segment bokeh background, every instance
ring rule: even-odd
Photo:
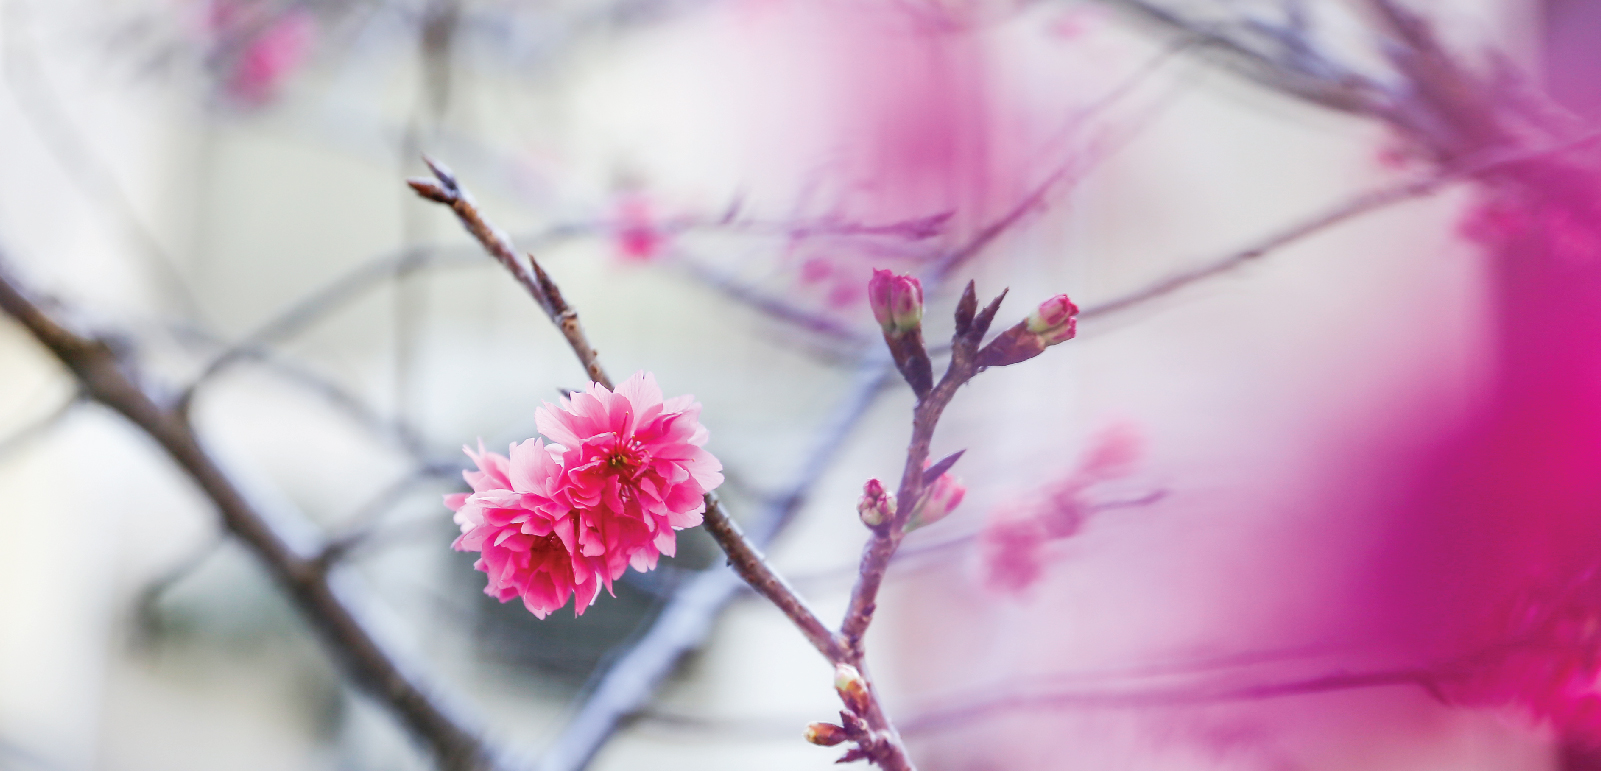
[[[1428,169],[1384,124],[1291,100],[1209,63],[1196,43],[1104,3],[980,0],[5,0],[0,18],[0,245],[13,269],[74,323],[126,345],[158,394],[203,378],[192,409],[205,442],[287,532],[350,539],[337,577],[381,636],[517,762],[534,762],[684,583],[720,558],[707,537],[686,532],[679,557],[621,584],[577,620],[564,610],[543,621],[487,598],[439,497],[461,488],[462,443],[498,448],[534,436],[533,410],[584,380],[555,330],[447,214],[404,188],[425,152],[449,164],[493,218],[557,278],[614,373],[652,370],[668,393],[696,395],[739,516],[797,497],[772,559],[830,620],[842,613],[864,533],[853,510],[863,480],[897,478],[912,396],[887,384],[863,290],[871,267],[918,271],[967,250],[951,281],[928,287],[930,339],[942,337],[962,279],[1010,292],[1006,324],[1059,291],[1089,307],[1252,244],[1364,191]],[[1489,262],[1460,227],[1476,193],[1463,185],[1355,218],[1167,297],[1084,322],[1080,339],[1024,364],[986,374],[962,393],[942,426],[935,455],[962,449],[963,507],[909,540],[870,641],[875,671],[924,769],[1576,769],[1557,731],[1503,704],[1464,706],[1405,683],[1230,698],[1187,698],[1185,688],[1298,682],[1330,674],[1408,668],[1417,619],[1373,598],[1406,558],[1394,468],[1461,428],[1486,397],[1495,339]],[[223,535],[205,499],[137,432],[109,411],[79,403],[71,379],[19,327],[0,323],[0,769],[411,769],[431,763],[382,708],[353,691],[254,558]],[[765,603],[741,593],[594,763],[594,769],[814,769],[836,755],[799,741],[803,726],[837,711],[828,666]],[[1582,115],[1599,104],[1593,77],[1601,15],[1583,1],[1466,0],[1419,5],[1470,58],[1494,49]],[[981,532],[1066,484],[1083,522],[1045,547],[1034,579],[1003,586]],[[1386,66],[1358,2],[1178,3],[1205,18],[1310,18],[1313,39],[1376,73]],[[1166,700],[950,711],[1048,683],[1180,694]],[[1086,458],[1109,446],[1127,457],[1114,474],[1085,476]]]

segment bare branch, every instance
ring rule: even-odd
[[[1601,140],[1601,132],[1592,132],[1552,146],[1530,150],[1492,151],[1466,163],[1407,182],[1370,190],[1332,208],[1279,231],[1244,249],[1233,252],[1120,297],[1084,308],[1079,317],[1086,320],[1113,314],[1160,298],[1208,278],[1228,272],[1269,253],[1361,215],[1398,203],[1431,194],[1450,184],[1492,175],[1518,165],[1582,149]]]
[[[436,180],[412,179],[407,182],[420,196],[450,206],[468,230],[525,288],[561,332],[592,381],[610,389],[614,384],[599,362],[597,353],[583,332],[576,312],[566,302],[556,284],[531,255],[521,257],[508,237],[482,215],[469,194],[446,167],[429,159]],[[716,493],[707,493],[705,500],[705,523],[708,531],[728,555],[730,563],[737,573],[784,612],[818,650],[832,659],[837,647],[832,635],[808,606],[768,564],[757,546],[745,537],[738,525],[723,511]]]
[[[101,341],[80,336],[55,322],[21,291],[7,269],[0,265],[0,306],[74,374],[87,396],[119,413],[155,441],[214,504],[224,527],[256,554],[317,630],[353,682],[395,713],[414,735],[429,745],[442,769],[474,771],[493,768],[493,756],[477,737],[458,722],[381,647],[334,590],[313,560],[300,555],[281,537],[205,449],[182,412],[156,404],[126,373],[112,350]]]
[[[1269,88],[1334,110],[1394,120],[1401,116],[1394,95],[1379,82],[1320,54],[1308,45],[1304,35],[1297,35],[1287,28],[1284,35],[1256,27],[1257,40],[1251,40],[1239,30],[1187,16],[1155,0],[1102,0],[1130,12],[1139,19],[1187,37],[1226,68]]]
[[[727,565],[705,570],[680,586],[652,625],[605,673],[541,760],[540,771],[577,771],[584,768],[624,719],[646,706],[660,682],[683,656],[703,643],[719,613],[746,585]],[[803,464],[780,495],[775,496],[754,520],[749,537],[758,546],[764,548],[786,528],[837,455],[837,451],[889,382],[892,370],[882,359],[866,361],[861,367],[855,385],[816,436]]]
[[[710,266],[691,260],[678,260],[678,264],[684,265],[691,275],[730,298],[761,312],[772,318],[788,323],[797,328],[823,337],[858,346],[867,344],[868,338],[848,326],[841,324],[830,317],[801,308],[779,297],[764,293],[748,285],[739,282],[733,277]]]
[[[1418,686],[1433,694],[1439,694],[1440,673],[1425,669],[1399,669],[1352,673],[1338,673],[1282,682],[1237,686],[1175,687],[1140,690],[1063,690],[1039,691],[1022,684],[987,694],[969,694],[949,699],[951,705],[918,713],[901,723],[906,733],[928,733],[946,730],[996,716],[1023,711],[1053,711],[1095,709],[1146,709],[1280,698],[1351,689],[1402,686]]]
[[[1080,179],[1115,150],[1131,138],[1136,131],[1130,131],[1113,142],[1114,148],[1088,158],[1071,158],[1057,167],[1044,180],[1009,209],[977,232],[967,241],[938,260],[929,272],[931,283],[940,283],[963,265],[979,255],[1003,234],[1014,227],[1028,215],[1045,207],[1049,196],[1066,183]],[[1195,37],[1185,37],[1166,47],[1140,66],[1130,75],[1084,109],[1074,122],[1082,124],[1110,110],[1134,92],[1177,55],[1197,44]]]

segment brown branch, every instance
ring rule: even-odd
[[[470,194],[460,186],[454,174],[444,165],[425,157],[425,161],[435,175],[435,179],[415,178],[407,182],[420,196],[450,207],[466,229],[492,257],[502,264],[525,289],[564,336],[591,380],[610,389],[613,384],[598,362],[598,355],[583,332],[576,313],[566,304],[557,287],[531,255],[520,256],[508,235],[483,217]]]
[[[555,283],[530,254],[526,257],[527,266],[508,237],[484,217],[469,194],[446,167],[428,158],[436,179],[412,179],[407,182],[420,196],[451,207],[472,236],[512,274],[559,329],[592,381],[611,389],[612,382],[599,362],[597,353],[583,332],[576,312],[565,301]],[[837,646],[832,635],[805,602],[771,567],[758,549],[723,510],[716,494],[709,491],[705,497],[705,523],[708,531],[725,551],[734,570],[754,588],[778,606],[821,653],[835,661]]]
[[[718,566],[701,572],[679,586],[647,632],[629,647],[605,673],[541,760],[540,771],[577,771],[585,766],[626,717],[644,709],[657,686],[683,656],[699,645],[709,633],[713,619],[747,586],[729,566]],[[818,434],[804,462],[782,493],[773,497],[755,519],[748,537],[759,547],[765,547],[786,528],[835,458],[838,449],[883,391],[893,370],[885,360],[877,359],[862,364],[856,384]]]
[[[1102,0],[1107,3],[1124,9],[1141,20],[1185,36],[1204,52],[1211,53],[1223,67],[1273,90],[1337,111],[1395,120],[1404,114],[1392,92],[1373,79],[1322,54],[1310,45],[1303,30],[1285,29],[1282,35],[1268,35],[1269,47],[1254,43],[1227,26],[1189,17],[1155,0]]]
[[[387,706],[417,738],[429,745],[441,769],[472,771],[494,768],[491,753],[477,737],[461,725],[392,659],[341,600],[313,560],[299,554],[287,543],[204,448],[183,412],[157,404],[130,378],[111,348],[101,341],[76,334],[49,317],[19,287],[4,266],[0,264],[0,307],[71,371],[87,397],[119,413],[157,443],[215,506],[225,528],[258,556],[324,640],[353,683]]]

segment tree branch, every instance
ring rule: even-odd
[[[0,263],[0,309],[13,318],[73,373],[87,397],[114,410],[155,441],[216,507],[224,527],[256,554],[322,637],[353,682],[392,711],[416,737],[428,744],[441,768],[451,771],[479,771],[495,767],[490,751],[425,691],[377,642],[338,595],[313,560],[299,554],[279,535],[205,449],[183,413],[157,404],[126,373],[111,348],[99,340],[83,337],[56,323],[26,296],[4,265]]]

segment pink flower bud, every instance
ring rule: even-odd
[[[966,493],[965,486],[951,474],[946,473],[929,483],[923,498],[914,512],[908,525],[908,529],[924,526],[939,521],[960,505]]]
[[[866,681],[857,669],[851,665],[842,663],[836,665],[836,674],[834,685],[845,706],[853,713],[860,715],[867,713],[869,705],[868,686]]]
[[[869,302],[875,317],[886,335],[897,336],[920,328],[920,324],[923,313],[923,295],[920,281],[914,277],[895,274],[889,270],[875,269],[868,287]]]
[[[877,528],[888,522],[895,510],[895,496],[887,492],[880,481],[875,478],[868,481],[864,486],[863,494],[858,504],[858,509],[862,522],[871,528]]]
[[[1045,301],[1024,321],[1028,330],[1040,336],[1046,347],[1073,338],[1076,333],[1076,321],[1077,307],[1065,294],[1055,296]]]
[[[808,742],[821,746],[834,746],[846,741],[848,737],[846,729],[841,726],[823,722],[813,722],[807,726],[804,736]]]

